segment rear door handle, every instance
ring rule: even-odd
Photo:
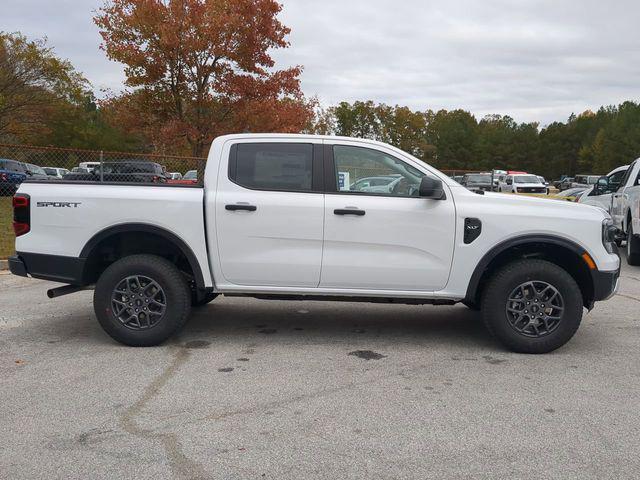
[[[253,212],[257,210],[257,207],[253,205],[245,204],[230,204],[225,206],[225,209],[229,211],[246,211]]]
[[[335,215],[340,215],[344,216],[345,215],[364,216],[366,212],[366,211],[358,209],[348,208],[346,209],[335,209],[334,212]]]

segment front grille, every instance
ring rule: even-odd
[[[518,187],[517,189],[519,193],[546,193],[546,188],[542,187]]]

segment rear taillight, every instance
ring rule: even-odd
[[[13,228],[16,236],[24,235],[30,231],[30,197],[26,194],[16,194],[13,198],[13,205],[14,215]]]

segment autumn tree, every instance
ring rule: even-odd
[[[50,131],[52,116],[68,106],[76,106],[82,103],[88,88],[88,82],[68,61],[57,58],[44,40],[30,41],[21,34],[0,32],[0,138],[15,141],[31,141],[36,138],[46,136]]]
[[[214,136],[234,132],[299,132],[308,125],[313,114],[313,105],[305,99],[300,89],[301,66],[277,70],[269,51],[288,47],[287,36],[290,30],[277,19],[282,6],[275,0],[107,0],[94,19],[103,38],[103,47],[109,58],[125,64],[126,84],[130,89],[122,95],[111,97],[105,104],[119,122],[144,131],[158,148],[178,150],[186,144],[194,156],[202,156]]]

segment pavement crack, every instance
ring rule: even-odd
[[[175,478],[186,479],[200,479],[211,478],[203,469],[201,465],[186,456],[177,435],[173,432],[158,432],[140,427],[138,419],[146,407],[160,392],[163,388],[187,361],[191,353],[186,349],[181,347],[176,349],[169,364],[160,375],[155,378],[144,390],[140,398],[120,415],[119,421],[120,425],[125,432],[131,435],[142,439],[151,441],[155,440],[161,443],[165,452],[171,470]]]
[[[619,293],[617,293],[617,296],[620,296],[628,299],[633,300],[637,302],[640,302],[640,299],[632,296],[630,295],[623,294]]]

